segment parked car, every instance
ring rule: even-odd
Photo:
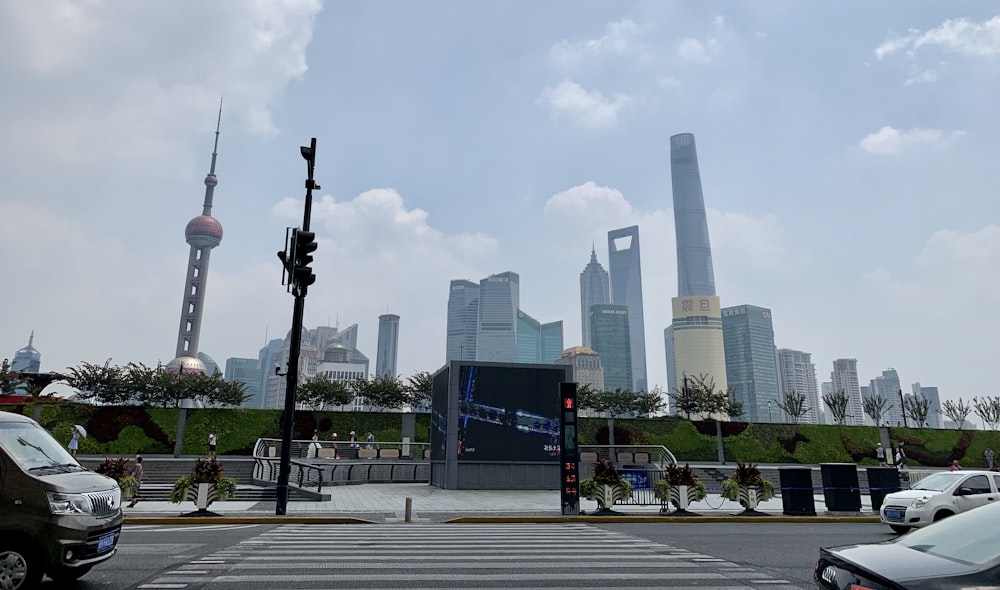
[[[968,511],[888,541],[872,544],[851,545],[821,550],[815,569],[815,581],[820,588],[831,590],[914,590],[983,589],[1000,587],[1000,502]]]
[[[31,419],[14,413],[0,411],[0,588],[7,590],[26,590],[39,584],[44,574],[61,583],[78,579],[95,565],[108,559],[115,553],[123,520],[120,488],[115,480],[85,469],[44,429]]]
[[[935,473],[915,483],[910,489],[886,494],[880,509],[881,522],[887,524],[897,533],[904,533],[915,527],[921,527],[950,516],[1000,500],[1000,472],[970,470],[966,471],[944,472]]]

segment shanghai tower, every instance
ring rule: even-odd
[[[672,324],[665,331],[665,343],[668,381],[673,392],[684,388],[686,378],[703,376],[714,381],[717,390],[727,390],[727,384],[720,301],[716,293],[707,220],[694,135],[689,133],[672,135],[670,156],[678,274],[678,296],[672,299]]]
[[[215,173],[221,120],[221,101],[210,168],[204,182],[206,186],[202,214],[191,219],[185,229],[186,242],[190,245],[190,250],[178,334],[175,358],[167,365],[168,370],[175,372],[206,372],[205,365],[198,357],[198,349],[211,250],[220,245],[223,235],[221,223],[211,215],[214,191],[219,181]]]

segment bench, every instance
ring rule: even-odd
[[[593,463],[598,461],[598,453],[594,452],[580,452],[580,463]]]
[[[316,458],[336,458],[336,450],[333,448],[318,448],[316,454]]]
[[[650,463],[650,457],[649,453],[645,452],[635,452],[634,455],[634,463]]]
[[[617,455],[617,463],[630,463],[634,462],[634,458],[633,453],[629,452],[618,452]]]
[[[400,455],[399,449],[383,449],[377,452],[380,459],[398,459]],[[371,449],[363,449],[366,450],[373,450]]]
[[[370,449],[364,448],[358,450],[358,459],[375,459],[377,456],[377,451],[374,449]]]

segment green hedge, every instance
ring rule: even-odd
[[[799,424],[751,424],[730,422],[722,424],[724,453],[727,461],[813,464],[827,462],[850,462],[876,465],[874,450],[880,438],[876,427]],[[74,423],[87,427],[90,436],[80,441],[80,453],[118,455],[172,453],[176,437],[179,409],[50,404],[41,405],[41,424],[59,440],[68,443]],[[280,410],[214,409],[187,410],[182,453],[192,455],[207,454],[208,434],[213,431],[218,434],[218,454],[248,455],[259,437],[281,438]],[[889,428],[892,444],[905,443],[910,465],[946,466],[956,459],[966,468],[985,466],[983,452],[988,447],[1000,453],[1000,432]],[[670,449],[680,462],[717,460],[716,426],[714,422],[693,422],[673,416],[647,419],[615,419],[615,442],[630,440],[640,444],[662,445]],[[314,431],[325,441],[333,431],[344,442],[352,429],[362,442],[370,430],[378,441],[400,441],[402,413],[389,413],[296,411],[294,438],[310,439]],[[608,421],[604,418],[581,418],[578,430],[580,444],[608,444]],[[429,442],[430,415],[418,414],[414,442]],[[6,406],[1,409],[35,417],[35,407],[28,405]]]

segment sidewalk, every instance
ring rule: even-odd
[[[405,520],[406,500],[411,499],[411,522],[440,522],[457,519],[522,520],[545,520],[561,517],[559,490],[447,490],[424,484],[362,484],[330,487],[332,498],[328,501],[288,501],[286,516],[301,520],[332,517],[371,522],[401,522]],[[780,496],[759,504],[758,511],[786,520],[820,522],[829,520],[832,515],[838,520],[857,520],[877,522],[878,516],[871,512],[870,497],[862,495],[862,512],[849,514],[827,514],[822,494],[815,497],[817,517],[783,517]],[[195,509],[192,501],[180,504],[158,501],[140,502],[134,507],[123,507],[128,523],[136,523],[174,519]],[[275,515],[275,502],[224,501],[213,503],[208,510],[226,519],[252,520],[264,522]],[[705,500],[693,503],[689,508],[691,512],[720,521],[749,521],[748,517],[730,518],[743,510],[738,503],[725,500],[715,494],[710,494]],[[615,505],[614,510],[626,517],[638,517],[644,520],[661,520],[660,506]],[[580,509],[588,515],[598,510],[596,502],[583,499]],[[205,517],[196,517],[197,521],[208,522]],[[689,519],[693,517],[673,517],[669,519]],[[618,517],[601,516],[601,520]]]

